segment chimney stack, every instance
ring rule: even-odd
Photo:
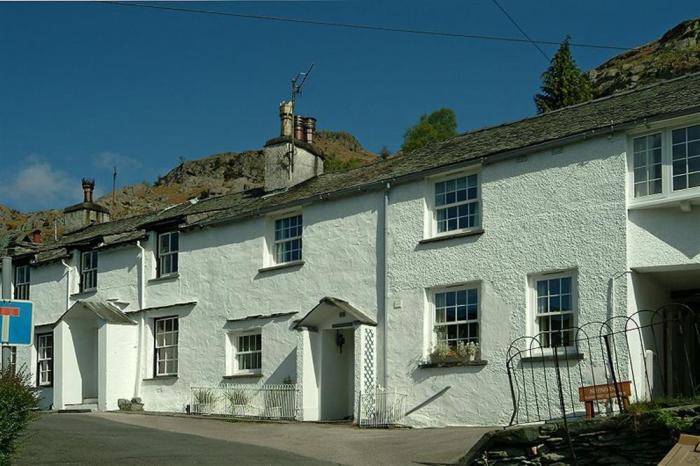
[[[293,126],[292,120],[293,112],[293,103],[288,101],[284,101],[280,103],[279,109],[280,111],[281,127],[281,131],[280,136],[289,138],[292,136]]]
[[[95,185],[94,179],[82,178],[82,186],[84,193],[84,201],[64,209],[64,223],[66,232],[76,230],[90,224],[106,222],[110,220],[110,213],[108,209],[94,202],[93,196]]]
[[[93,203],[93,193],[95,185],[94,179],[82,178],[82,186],[84,193],[84,202],[89,203]]]

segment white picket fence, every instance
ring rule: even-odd
[[[358,424],[362,427],[374,428],[395,426],[400,425],[405,416],[407,395],[394,390],[390,391],[378,385],[374,392],[364,393],[359,394]]]
[[[190,413],[195,414],[224,415],[265,419],[279,419],[292,420],[298,418],[297,405],[298,386],[294,384],[271,384],[257,385],[235,384],[223,384],[215,387],[197,386],[191,386],[191,394]]]

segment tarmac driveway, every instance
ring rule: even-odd
[[[362,465],[450,464],[459,459],[489,428],[396,429],[380,430],[360,429],[344,424],[230,422],[216,420],[167,416],[113,413],[93,413],[89,414],[44,414],[29,427],[16,464],[138,464],[161,465],[210,464],[271,465],[328,465],[333,464]]]

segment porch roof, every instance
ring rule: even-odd
[[[332,317],[335,313],[344,312],[346,316],[351,317],[351,322],[354,323],[376,326],[377,322],[373,318],[356,308],[346,301],[332,297],[323,297],[316,306],[312,309],[301,319],[295,324],[294,328],[299,329],[303,327],[315,327]]]
[[[97,317],[106,321],[107,323],[125,325],[138,325],[122,311],[110,302],[92,301],[87,300],[85,301],[78,301],[74,304],[60,316],[54,324],[55,325],[66,318],[70,313],[74,313],[81,309],[92,313]]]

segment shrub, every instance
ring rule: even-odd
[[[195,390],[194,395],[194,400],[196,404],[201,405],[209,405],[214,404],[217,400],[216,395],[213,390],[205,388]]]
[[[225,392],[225,396],[227,400],[231,406],[236,406],[247,405],[250,401],[250,397],[243,390],[239,389],[234,389]]]
[[[0,370],[0,465],[10,464],[10,455],[16,450],[18,437],[33,417],[32,410],[38,407],[38,396],[37,389],[32,385],[30,375],[22,368],[15,372],[10,369]]]

